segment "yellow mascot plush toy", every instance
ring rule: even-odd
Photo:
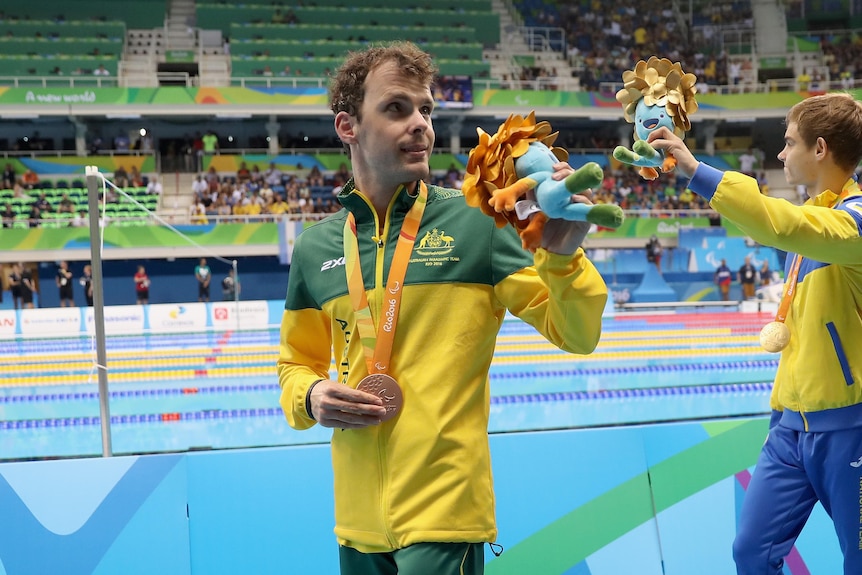
[[[552,147],[559,133],[552,133],[549,122],[536,123],[533,111],[527,117],[512,114],[492,136],[478,128],[479,144],[470,151],[462,190],[469,205],[480,208],[484,213],[493,217],[499,228],[511,223],[518,231],[525,249],[535,251],[540,245],[545,222],[550,218],[585,221],[609,228],[617,228],[623,223],[623,213],[619,206],[607,204],[585,204],[572,201],[572,195],[600,185],[603,178],[603,171],[596,162],[587,163],[561,182],[552,179],[554,163],[568,160],[568,153],[564,148]]]

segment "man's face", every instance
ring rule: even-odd
[[[785,146],[778,155],[778,159],[784,163],[784,173],[789,185],[813,185],[816,181],[817,169],[816,156],[816,146],[808,147],[801,138],[795,122],[789,123],[785,132]]]
[[[351,116],[351,133],[347,143],[351,145],[351,155],[357,180],[361,186],[373,185],[381,189],[395,189],[399,185],[426,178],[430,173],[429,160],[435,140],[431,117],[434,103],[429,86],[404,76],[395,63],[390,61],[382,64],[370,72],[365,81],[365,98],[361,105],[361,120]]]

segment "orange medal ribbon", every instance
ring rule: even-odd
[[[800,267],[803,258],[800,254],[795,254],[785,285],[782,297],[774,321],[769,323],[761,330],[760,337],[761,346],[767,351],[773,353],[781,351],[788,345],[790,338],[790,332],[785,323],[796,289]],[[838,196],[831,207],[838,206],[849,193],[850,189],[844,189]]]
[[[361,269],[355,219],[352,213],[348,214],[344,229],[345,266],[347,275],[348,289],[357,320],[357,326],[364,351],[369,374],[384,373],[388,371],[406,271],[427,201],[428,192],[425,183],[420,181],[418,196],[406,215],[401,228],[387,281],[382,310],[376,330],[367,299]]]

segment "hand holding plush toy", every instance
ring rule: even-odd
[[[604,172],[594,161],[586,164],[562,181],[553,180],[554,164],[568,159],[568,151],[551,146],[559,133],[552,133],[549,122],[535,123],[535,115],[532,111],[527,118],[511,115],[492,137],[478,127],[479,143],[470,153],[462,189],[468,204],[495,218],[498,228],[511,223],[518,231],[525,249],[534,251],[540,246],[545,223],[549,218],[588,222],[610,228],[617,228],[622,224],[623,215],[620,206],[605,204],[588,204],[573,202],[572,195],[601,184]]]
[[[657,167],[664,172],[673,171],[677,161],[670,155],[665,156],[662,152],[655,149],[646,141],[650,133],[663,126],[669,128],[682,139],[691,128],[689,116],[697,111],[695,74],[684,73],[679,62],[675,63],[653,56],[647,61],[640,60],[633,70],[628,70],[623,73],[624,88],[617,92],[616,98],[624,107],[625,120],[635,124],[635,141],[631,150],[621,146],[614,148],[613,157],[623,163],[641,167],[639,173],[644,179],[652,180],[658,177]]]

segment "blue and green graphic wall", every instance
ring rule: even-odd
[[[337,551],[333,533],[332,479],[328,444],[259,449],[0,464],[0,575],[59,573],[66,575],[151,574],[337,574]],[[492,434],[491,441],[498,506],[500,557],[486,553],[488,575],[725,575],[735,572],[730,552],[739,508],[767,428],[766,418],[607,428]],[[831,575],[842,572],[840,553],[826,514],[818,506],[788,559],[784,575]]]

